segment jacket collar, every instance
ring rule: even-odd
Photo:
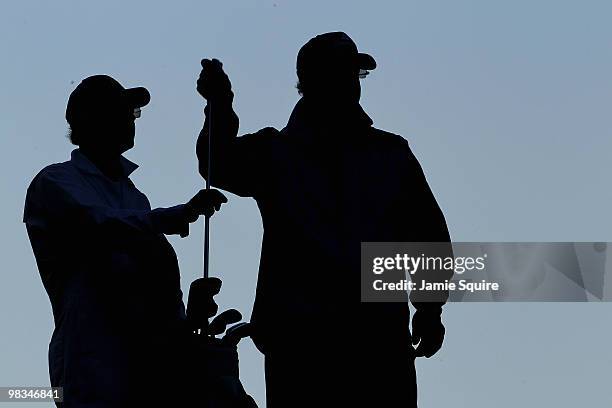
[[[289,132],[298,131],[328,129],[338,128],[340,129],[370,127],[374,123],[367,113],[363,109],[360,104],[357,104],[354,109],[342,112],[326,112],[324,115],[317,111],[310,101],[302,97],[295,106],[291,114],[286,127]]]
[[[92,161],[87,158],[85,154],[78,148],[71,151],[71,163],[80,170],[84,172],[84,173],[101,176],[105,176],[95,165]],[[123,177],[128,178],[138,167],[138,165],[134,163],[122,156],[121,155],[120,162],[123,169]]]

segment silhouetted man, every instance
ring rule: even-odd
[[[407,303],[360,303],[360,243],[369,241],[416,242],[450,241],[445,220],[429,188],[419,164],[403,137],[372,128],[372,121],[360,106],[360,79],[377,66],[371,55],[359,53],[355,44],[346,34],[336,32],[317,36],[302,46],[297,58],[298,89],[302,97],[295,107],[286,127],[280,131],[267,127],[256,133],[238,137],[238,118],[232,108],[233,95],[230,82],[217,60],[203,60],[197,89],[208,101],[205,124],[198,140],[197,149],[201,174],[207,178],[208,129],[212,105],[212,184],[241,196],[255,197],[262,215],[264,234],[256,297],[252,318],[255,330],[254,341],[265,357],[268,408],[306,406],[416,406],[415,356],[431,356],[442,346],[444,327],[441,322],[441,303],[415,303],[417,310],[412,322],[412,337],[409,330],[409,311]]]
[[[186,359],[184,338],[187,332],[176,254],[163,234],[189,235],[189,225],[203,214],[212,214],[226,199],[218,190],[201,191],[185,204],[152,210],[147,197],[136,188],[128,176],[138,167],[121,155],[134,146],[135,120],[151,97],[145,88],[126,89],[110,76],[98,75],[84,79],[70,95],[65,116],[70,126],[70,140],[79,147],[73,151],[70,160],[45,167],[34,179],[27,190],[24,219],[43,283],[51,301],[55,325],[49,348],[51,386],[63,387],[64,407],[81,407],[155,406],[162,401],[173,401],[175,407],[188,390],[176,388],[185,382],[181,366]],[[216,312],[216,305],[211,304],[212,314]]]

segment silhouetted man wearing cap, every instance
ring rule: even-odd
[[[442,303],[415,303],[416,311],[410,336],[408,303],[360,303],[360,242],[450,241],[446,224],[422,171],[404,138],[372,127],[372,121],[359,104],[360,82],[377,64],[370,55],[359,53],[355,44],[346,34],[337,32],[319,35],[306,43],[299,52],[297,59],[298,89],[302,97],[295,107],[286,127],[280,131],[269,128],[237,138],[238,119],[232,108],[233,95],[230,82],[217,60],[203,60],[197,89],[208,101],[205,124],[198,140],[197,149],[201,174],[207,178],[207,135],[212,105],[212,184],[236,194],[255,198],[261,211],[264,233],[256,297],[252,318],[255,343],[265,356],[268,408],[306,406],[351,406],[416,407],[416,380],[414,356],[432,356],[442,345],[444,330],[441,320]]]
[[[73,151],[69,161],[48,166],[38,173],[28,188],[24,213],[24,219],[43,283],[52,304],[55,326],[49,348],[51,386],[63,387],[64,407],[97,407],[154,406],[162,401],[172,401],[176,407],[187,390],[175,388],[184,384],[182,364],[185,360],[183,338],[187,332],[176,254],[163,234],[189,235],[189,225],[203,214],[212,214],[227,199],[217,190],[201,191],[185,204],[152,210],[147,197],[136,188],[128,176],[138,167],[121,155],[134,146],[135,118],[140,117],[140,108],[149,102],[150,96],[145,88],[126,89],[110,76],[98,75],[84,79],[70,95],[66,112],[71,142],[79,147]]]

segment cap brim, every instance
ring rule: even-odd
[[[363,53],[358,53],[358,60],[359,68],[362,69],[367,70],[371,70],[375,69],[377,65],[375,60],[371,55]]]
[[[131,88],[125,89],[124,93],[128,101],[132,106],[137,107],[142,107],[148,104],[151,98],[150,94],[146,88],[142,87]]]

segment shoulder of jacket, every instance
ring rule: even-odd
[[[38,200],[39,195],[44,192],[47,185],[54,182],[55,179],[66,177],[69,171],[68,167],[70,167],[70,162],[64,162],[62,163],[57,163],[46,166],[34,176],[27,188],[26,195],[26,209],[33,204],[29,203],[33,200]]]
[[[274,137],[280,135],[281,132],[277,129],[273,127],[265,127],[254,133],[258,135],[266,137]]]
[[[266,143],[266,141],[275,140],[278,135],[281,133],[276,129],[272,127],[266,127],[252,133],[247,133],[237,138],[245,142],[252,143]]]
[[[75,173],[76,169],[69,160],[65,162],[55,163],[47,166],[42,169],[35,177],[35,179],[46,179],[58,177],[71,175]]]
[[[370,132],[370,136],[374,139],[374,141],[381,144],[386,145],[391,148],[409,148],[409,144],[408,140],[400,135],[372,127]]]
[[[70,161],[64,162],[51,164],[46,166],[37,173],[33,180],[33,181],[38,180],[51,178],[59,176],[66,175],[73,173],[73,167]]]

